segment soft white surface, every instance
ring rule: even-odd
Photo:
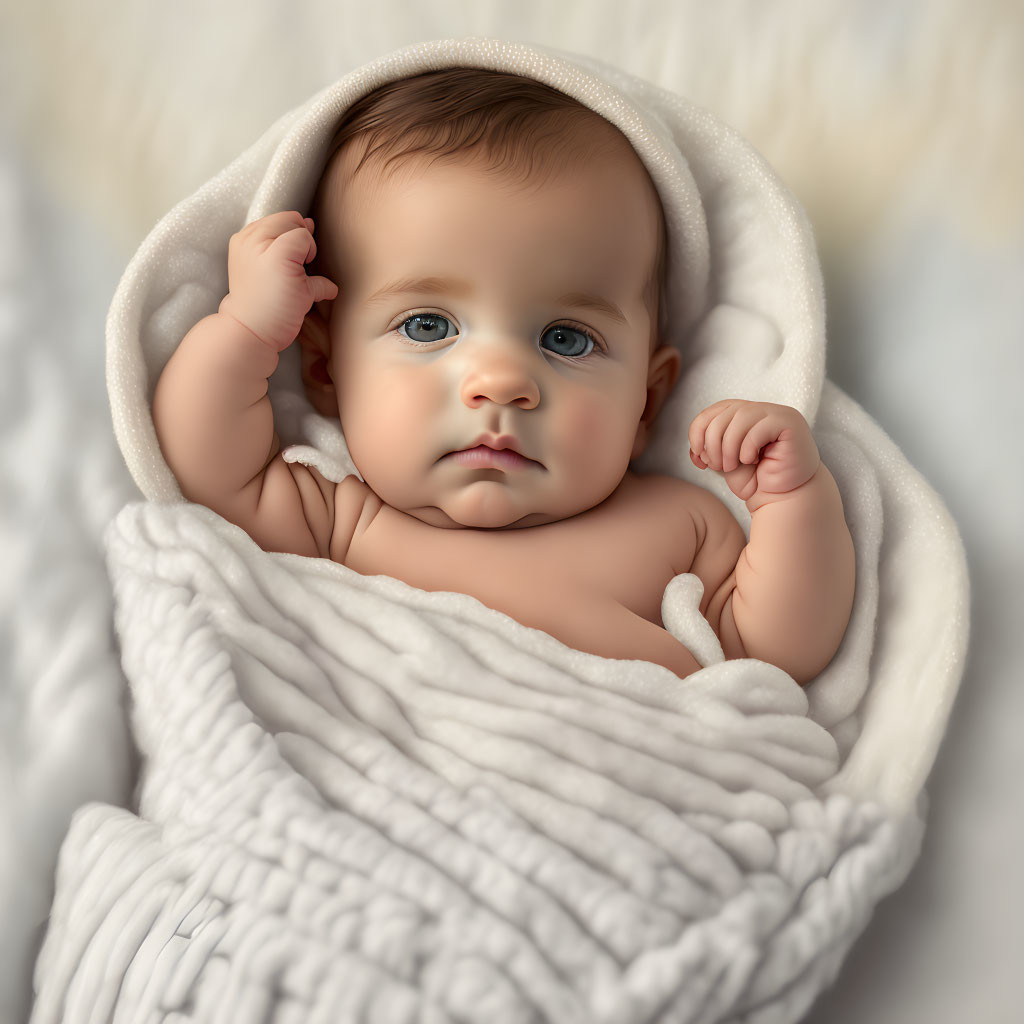
[[[697,99],[755,138],[808,206],[824,252],[831,330],[830,375],[873,414],[942,494],[962,527],[973,572],[975,619],[966,681],[930,788],[933,808],[921,862],[905,887],[882,907],[836,986],[810,1015],[812,1021],[1012,1022],[1018,1018],[1014,953],[1021,949],[1021,798],[1020,581],[1024,563],[1017,527],[1022,500],[1019,464],[1021,355],[1024,236],[1020,198],[1021,21],[1008,5],[823,3],[809,16],[805,5],[684,5],[629,5],[628,25],[618,26],[619,5],[564,5],[558,18],[530,3],[504,15],[491,5],[433,5],[430,11],[375,3],[373,19],[338,4],[308,7],[320,21],[292,39],[278,7],[246,6],[242,32],[225,20],[203,21],[196,5],[122,13],[118,4],[63,7],[61,19],[17,10],[0,67],[18,72],[21,88],[1,93],[36,121],[11,135],[3,160],[2,340],[11,370],[3,384],[3,565],[15,565],[0,585],[4,617],[3,767],[24,763],[8,729],[28,714],[53,753],[52,776],[39,775],[45,806],[0,809],[46,864],[64,809],[91,795],[117,800],[123,790],[123,752],[76,741],[116,714],[116,694],[85,697],[84,669],[111,657],[96,525],[76,515],[76,494],[109,490],[112,510],[130,492],[103,424],[101,320],[120,269],[156,216],[210,174],[276,115],[352,64],[415,39],[509,28],[514,35],[596,54],[668,84],[677,77]],[[15,951],[48,883],[1,877]],[[56,630],[79,633],[92,653],[71,665],[53,663],[45,641]],[[77,440],[84,455],[71,466],[53,459],[52,433]],[[4,956],[5,982],[17,980],[17,957]],[[184,61],[191,73],[170,88],[173,70]]]
[[[834,973],[879,898],[901,884],[919,851],[922,822],[842,793],[820,798],[823,782],[834,781],[839,752],[831,735],[807,715],[809,695],[779,668],[751,659],[719,661],[685,682],[660,665],[603,658],[575,650],[460,593],[427,593],[385,576],[365,577],[325,560],[264,552],[241,530],[200,506],[147,502],[126,506],[106,534],[123,662],[131,686],[133,735],[146,759],[135,813],[97,803],[76,814],[61,851],[51,924],[36,966],[34,1024],[169,1019],[256,1024],[314,1021],[631,1024],[641,1021],[771,1024],[798,1020]],[[699,619],[699,589],[683,618]]]

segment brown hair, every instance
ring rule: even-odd
[[[634,152],[626,137],[603,117],[575,99],[535,79],[508,73],[474,68],[449,68],[391,82],[364,96],[347,109],[336,130],[328,152],[327,169],[333,156],[352,140],[361,139],[366,145],[353,177],[369,162],[386,172],[389,166],[415,155],[427,156],[432,162],[458,154],[478,158],[484,168],[506,176],[525,187],[539,185],[582,158],[605,153],[618,141]],[[661,216],[656,259],[643,296],[652,313],[658,309],[666,278],[666,228]]]

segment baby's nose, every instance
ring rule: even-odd
[[[492,350],[479,355],[467,369],[462,381],[461,396],[466,406],[475,407],[486,401],[504,405],[515,404],[525,409],[532,409],[539,403],[540,393],[536,380],[522,359],[511,353]]]

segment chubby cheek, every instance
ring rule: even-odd
[[[567,465],[571,472],[575,486],[582,490],[602,492],[602,498],[617,486],[628,468],[636,424],[631,418],[627,402],[596,402],[590,401],[568,404],[564,409],[558,429],[566,443]]]
[[[416,455],[424,447],[423,424],[428,421],[429,396],[406,380],[403,374],[375,369],[370,374],[366,367],[349,366],[339,397],[342,427],[352,458],[361,474],[378,493],[410,484]]]

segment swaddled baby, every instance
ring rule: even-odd
[[[347,110],[308,217],[290,210],[254,221],[230,240],[228,293],[217,310],[188,332],[159,378],[152,410],[161,449],[184,494],[246,530],[265,549],[333,559],[364,575],[387,574],[424,590],[462,592],[581,651],[659,663],[683,678],[701,666],[663,626],[660,601],[675,575],[693,572],[704,586],[700,608],[729,658],[755,657],[775,664],[806,684],[833,658],[850,617],[854,583],[853,547],[837,488],[800,413],[790,407],[725,399],[700,413],[688,429],[695,465],[719,472],[752,513],[749,543],[725,506],[707,491],[673,477],[631,471],[680,372],[680,351],[662,341],[666,232],[657,191],[626,137],[600,115],[543,83],[511,74],[456,68],[389,83]],[[313,468],[283,461],[267,389],[281,352],[297,340],[302,348],[303,385],[318,412],[339,417],[352,459],[361,474],[334,484]]]

